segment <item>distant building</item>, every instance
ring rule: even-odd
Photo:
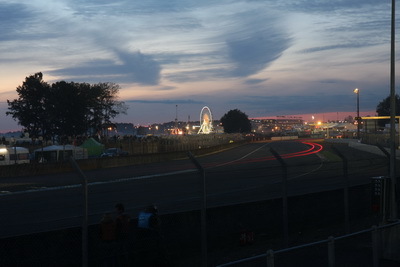
[[[135,131],[135,129],[133,123],[115,123],[116,128],[116,132],[120,135],[133,135]]]
[[[273,116],[275,117],[270,117],[256,118],[250,119],[252,126],[252,131],[256,133],[267,134],[279,133],[286,132],[290,132],[302,127],[303,127],[304,123],[302,117],[284,116]]]

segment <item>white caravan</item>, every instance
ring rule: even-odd
[[[17,164],[30,163],[30,158],[29,151],[27,148],[21,147],[10,147],[0,146],[0,165],[6,165]]]

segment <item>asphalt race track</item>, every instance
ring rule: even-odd
[[[321,145],[310,140],[266,143],[252,143],[205,156],[196,159],[205,171],[203,176],[189,158],[168,162],[88,171],[84,173],[88,180],[88,202],[89,224],[98,223],[102,214],[113,211],[115,203],[122,202],[130,214],[136,214],[149,204],[155,203],[162,214],[201,209],[203,202],[203,181],[205,181],[207,207],[212,207],[277,198],[282,197],[282,182],[286,170],[288,196],[341,188],[345,185],[356,185],[370,183],[370,177],[386,174],[385,160],[372,154],[358,152],[344,145],[337,147],[349,158],[349,180],[344,180],[341,160],[327,158]],[[81,225],[83,210],[83,193],[80,176],[76,172],[36,177],[13,177],[1,179],[0,184],[0,215],[0,238],[78,226]],[[282,161],[277,160],[271,151],[271,148],[282,157]]]

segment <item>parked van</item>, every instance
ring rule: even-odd
[[[30,158],[29,151],[27,148],[21,147],[10,147],[0,146],[0,165],[6,165],[17,164],[30,163]]]

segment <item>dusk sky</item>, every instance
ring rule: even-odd
[[[76,0],[0,0],[0,131],[22,129],[11,117],[4,115],[8,107],[6,101],[17,98],[16,89],[28,76],[41,71],[46,82],[67,81],[95,83],[102,82],[114,82],[121,86],[119,96],[129,107],[127,115],[117,116],[115,122],[129,122],[136,125],[175,121],[177,104],[178,121],[198,120],[201,108],[206,105],[211,109],[214,119],[218,119],[231,109],[238,109],[246,113],[250,118],[286,115],[326,113],[356,115],[356,95],[352,92],[356,88],[360,88],[360,109],[364,114],[369,112],[373,115],[378,103],[388,96],[390,91],[390,34],[391,0],[217,0],[146,0],[142,1]]]

